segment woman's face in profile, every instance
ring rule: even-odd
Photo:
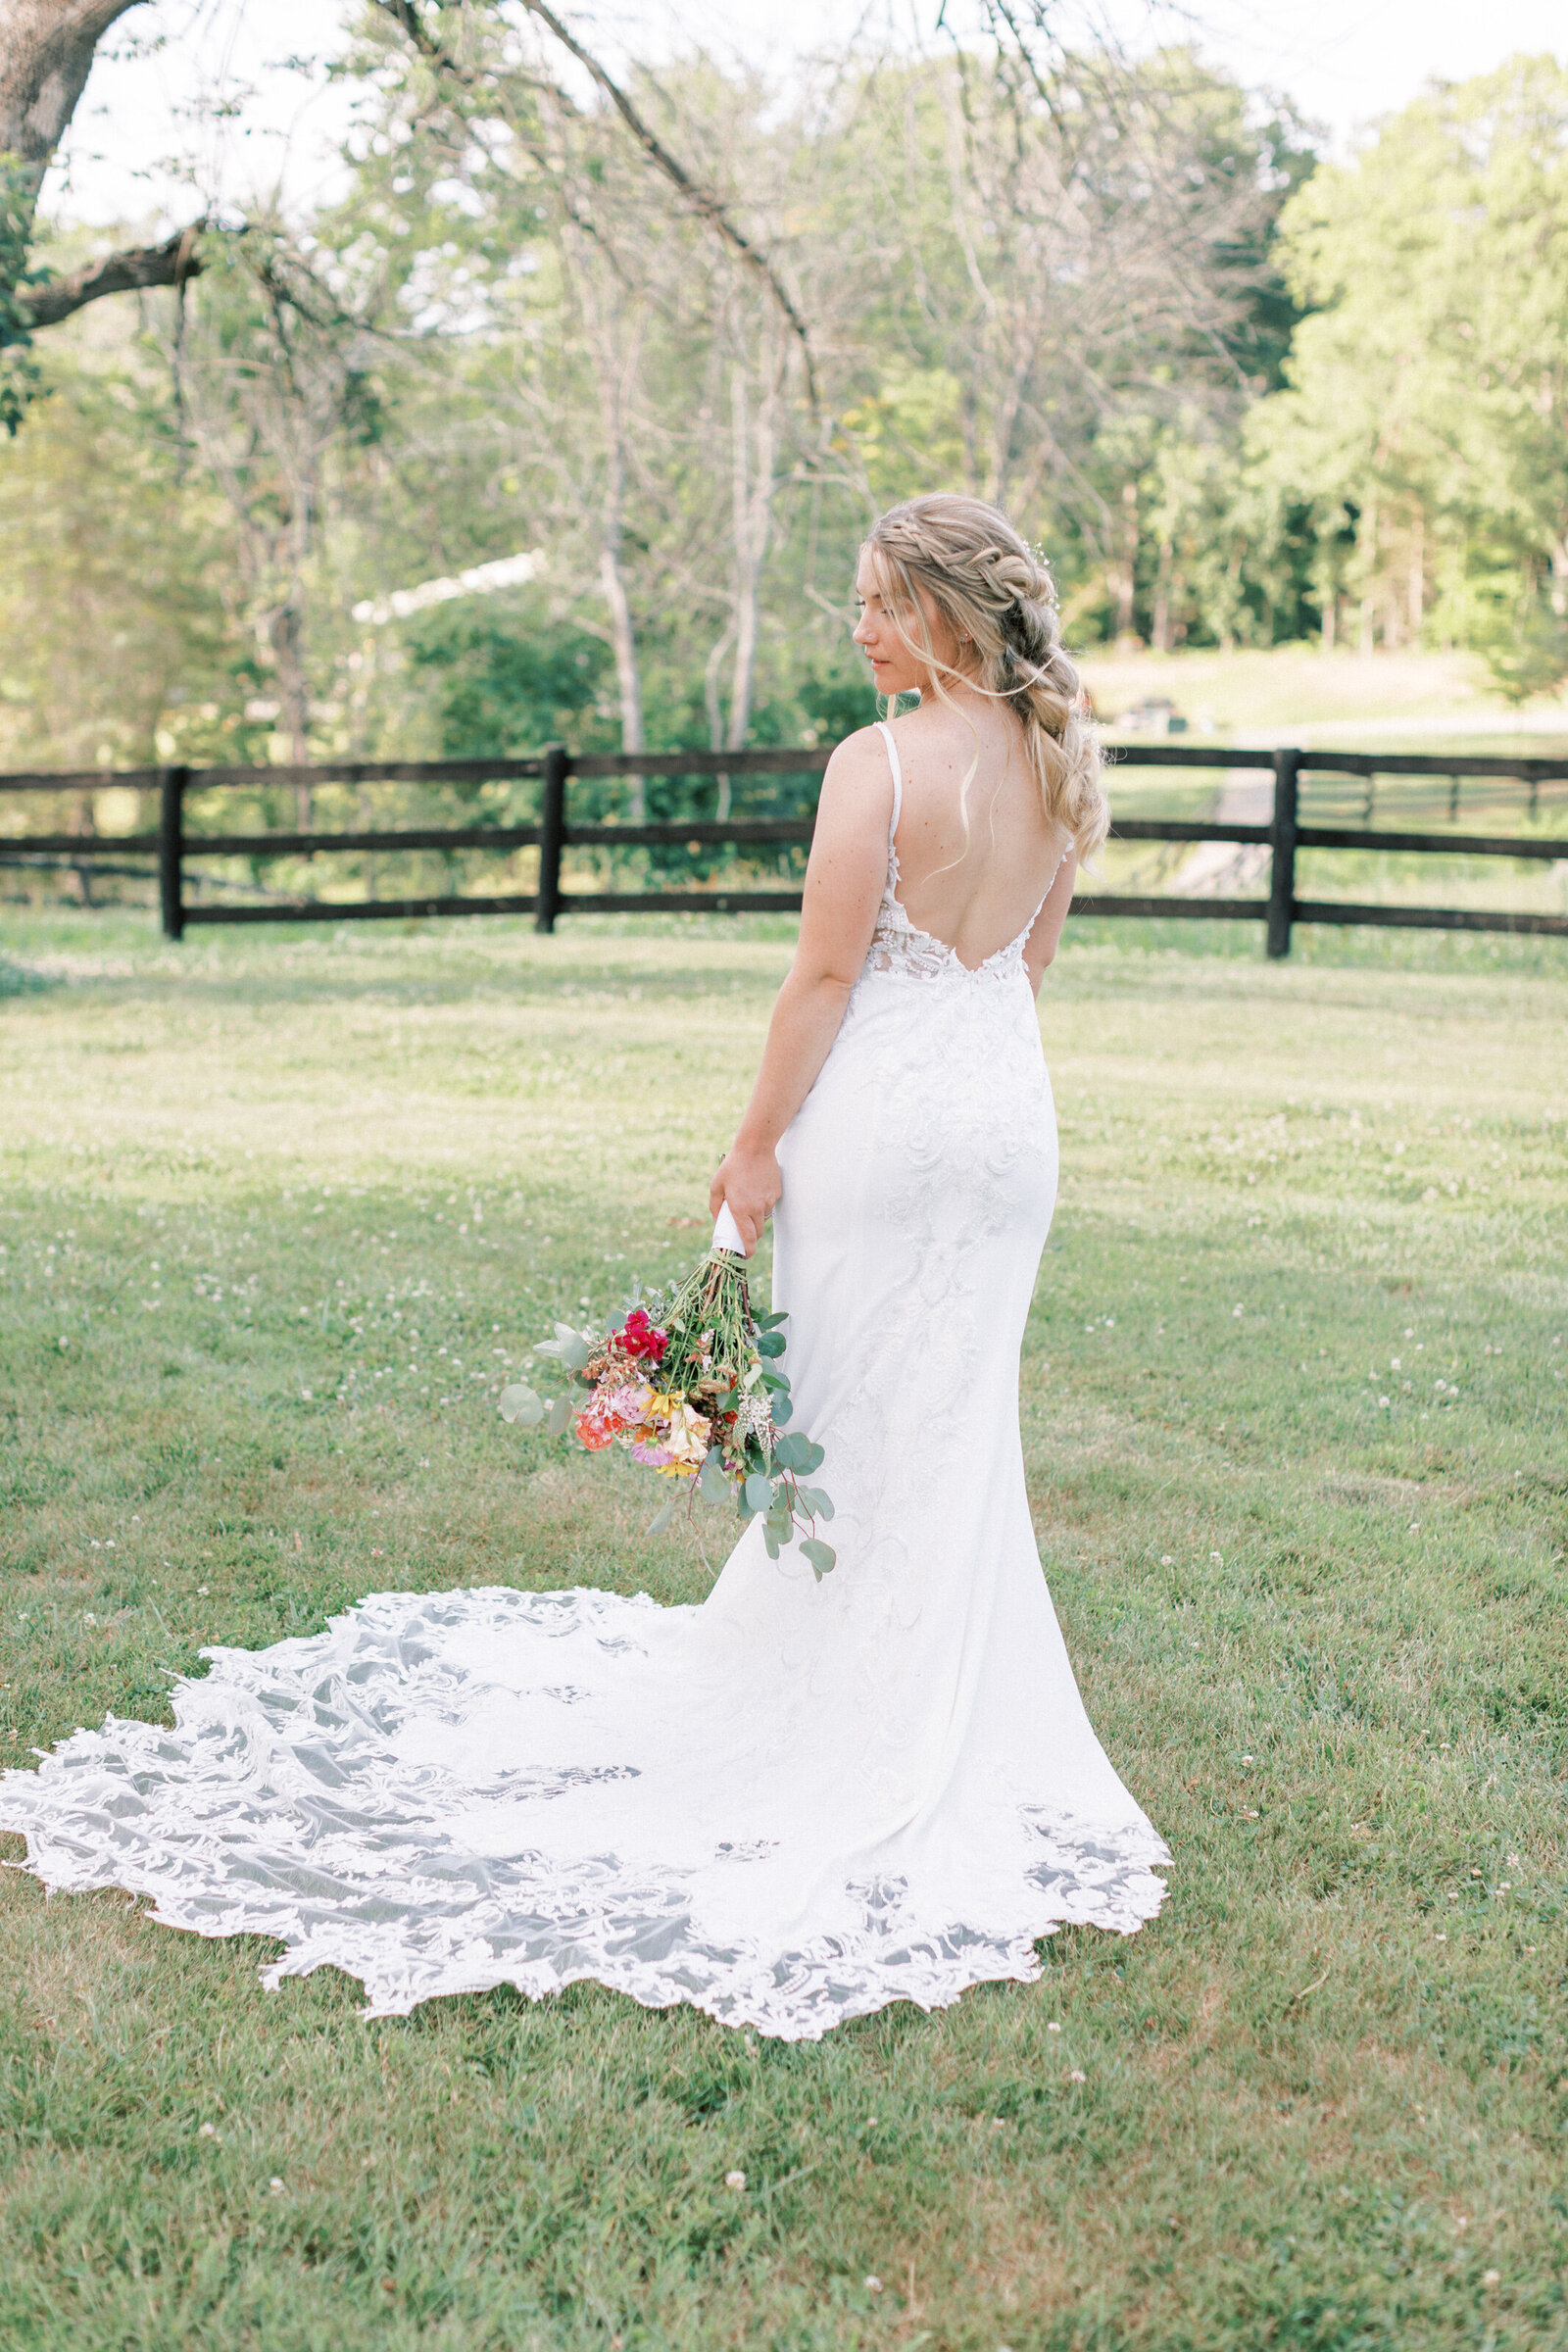
[[[952,634],[932,601],[921,597],[919,612],[895,612],[885,604],[868,554],[862,553],[857,573],[856,594],[861,611],[852,638],[867,655],[877,692],[885,697],[922,692],[928,684],[928,664],[906,639],[918,644],[922,615],[931,647],[940,662],[952,664],[956,648]]]

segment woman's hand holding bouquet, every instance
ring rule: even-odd
[[[784,1316],[752,1310],[738,1227],[721,1216],[714,1246],[671,1296],[635,1290],[626,1307],[600,1328],[577,1329],[560,1322],[534,1352],[554,1358],[576,1391],[545,1398],[520,1382],[502,1391],[502,1418],[524,1427],[545,1424],[551,1435],[573,1434],[590,1452],[617,1445],[653,1473],[678,1483],[648,1532],[667,1528],[681,1494],[735,1508],[742,1520],[761,1516],[764,1542],[771,1558],[802,1529],[799,1547],[819,1578],[834,1566],[835,1552],[815,1533],[816,1522],[831,1520],[834,1505],[822,1490],[806,1482],[824,1460],[823,1447],[786,1426],[793,1413],[788,1380],[782,1369]]]

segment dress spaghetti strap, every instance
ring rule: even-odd
[[[889,834],[890,849],[900,821],[903,784],[901,762],[890,723],[879,719],[876,724],[885,741],[893,782],[893,804]]]

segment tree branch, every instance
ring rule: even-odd
[[[646,155],[672,184],[694,211],[706,220],[764,284],[802,349],[811,403],[815,410],[818,398],[813,357],[807,326],[769,261],[737,227],[714,192],[692,177],[657,135],[611,74],[575,38],[544,0],[522,0],[522,5],[541,22],[592,76],[612,103]]]
[[[660,139],[608,71],[582,46],[544,0],[520,0],[522,4],[584,68],[611,100],[649,160],[668,179],[688,205],[712,227],[764,285],[801,346],[812,409],[819,404],[814,363],[808,328],[767,258],[738,229],[715,193],[691,175]],[[414,0],[374,0],[374,5],[395,22],[421,56],[441,73],[471,90],[477,78],[464,70],[422,23]]]
[[[195,244],[202,224],[194,222],[157,247],[127,249],[109,255],[65,276],[18,286],[12,298],[29,329],[56,324],[86,305],[107,295],[133,289],[180,285],[204,268]]]
[[[418,53],[440,72],[466,87],[474,87],[474,77],[463,70],[434,36],[427,31],[411,0],[373,0],[373,4],[393,20]]]

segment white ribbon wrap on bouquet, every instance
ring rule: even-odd
[[[715,1250],[729,1251],[744,1257],[747,1253],[745,1243],[726,1200],[721,1207],[715,1222],[711,1246]]]

